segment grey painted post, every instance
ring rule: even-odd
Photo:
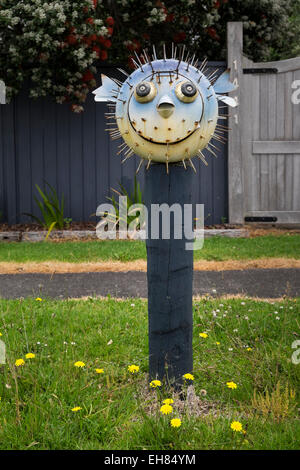
[[[193,262],[193,251],[185,249],[186,240],[183,233],[182,239],[174,239],[174,220],[171,216],[170,233],[170,239],[162,239],[162,226],[160,217],[159,239],[151,239],[151,205],[167,203],[169,208],[174,204],[179,204],[183,212],[184,204],[192,204],[192,182],[193,172],[191,166],[186,169],[178,165],[171,165],[168,175],[164,164],[153,164],[145,174],[145,200],[148,211],[149,228],[148,232],[147,249],[148,306],[149,322],[149,368],[150,380],[166,378],[171,383],[181,384],[182,375],[192,371],[193,364],[192,349],[192,333],[193,323],[192,300]]]
[[[239,87],[229,95],[236,99],[239,105],[230,112],[231,116],[229,119],[229,126],[231,130],[228,135],[228,198],[229,222],[239,224],[243,223],[244,209],[244,195],[243,172],[242,151],[241,116],[241,105],[240,107],[242,89],[243,71],[242,59],[243,55],[243,22],[229,22],[227,25],[227,60],[231,81]]]

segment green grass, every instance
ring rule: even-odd
[[[279,381],[282,387],[281,396],[285,405],[284,390],[286,386],[299,391],[300,366],[292,363],[292,343],[299,338],[300,299],[271,303],[246,299],[209,299],[194,303],[194,383],[197,394],[202,393],[203,403],[212,405],[216,412],[197,417],[181,414],[182,426],[176,430],[170,427],[170,418],[147,414],[148,405],[169,396],[172,392],[164,388],[159,392],[148,388],[147,331],[147,302],[137,299],[119,302],[111,299],[100,300],[92,299],[84,301],[26,300],[0,300],[0,331],[7,348],[7,363],[0,367],[0,449],[153,449],[176,449],[297,449],[300,437],[299,396],[290,400],[286,417],[276,417],[278,398],[269,415],[263,416],[251,404],[255,389],[262,394],[274,391]],[[235,433],[229,427],[233,420],[241,421],[247,434]],[[15,359],[24,358],[27,352],[34,352],[36,357],[26,361],[24,366],[15,368]],[[131,375],[127,370],[129,363],[141,366],[137,375]],[[238,388],[230,391],[225,384],[233,380]],[[87,365],[79,371],[73,364],[79,360]],[[95,374],[95,367],[104,368],[104,374]],[[76,414],[70,410],[78,405],[83,409]],[[208,338],[199,338],[199,332],[207,332]],[[173,416],[180,416],[175,406]]]
[[[38,242],[34,243],[26,242],[19,243],[15,242],[0,242],[0,261],[12,261],[16,262],[37,261],[47,261],[52,260],[72,262],[82,262],[106,260],[131,261],[139,259],[146,259],[146,252],[145,243],[141,241],[130,241],[106,240],[104,241],[72,242],[53,243],[52,241],[46,242]],[[233,239],[222,237],[217,237],[206,239],[202,250],[195,251],[194,255],[196,260],[201,259],[219,261],[231,259],[254,259],[266,257],[271,257],[300,258],[300,235],[289,235],[273,236],[269,235],[255,238],[239,238]]]

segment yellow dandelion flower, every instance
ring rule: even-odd
[[[162,405],[160,409],[161,413],[166,415],[172,413],[173,409],[173,407],[172,406],[168,404],[163,404],[165,405]]]
[[[74,366],[78,368],[83,368],[85,365],[85,363],[81,361],[78,361],[74,363]]]
[[[226,384],[228,388],[232,389],[236,389],[237,388],[237,384],[231,381],[232,382],[227,382]]]
[[[139,366],[132,364],[134,365],[129,365],[128,367],[128,371],[132,373],[133,374],[138,372],[139,370]]]
[[[161,385],[161,381],[159,380],[153,380],[150,382],[150,386],[153,388],[160,387]]]
[[[38,297],[34,300],[41,302],[42,300],[42,298]]]
[[[236,432],[242,432],[243,430],[242,425],[241,423],[237,421],[233,421],[231,424],[231,429]]]
[[[173,399],[166,399],[162,401],[164,402],[162,403],[169,405],[175,402],[174,401]]]
[[[176,427],[176,428],[181,426],[181,419],[177,418],[175,418],[170,421],[172,427]]]
[[[220,342],[216,341],[216,345],[220,345]]]
[[[208,334],[204,333],[199,333],[199,337],[206,338],[208,337]]]
[[[100,368],[96,368],[95,371],[97,374],[101,374],[104,373],[104,369]]]
[[[33,353],[27,353],[25,356],[26,359],[30,359],[35,358],[35,354]]]
[[[0,336],[1,338],[2,334],[0,331]]]
[[[250,351],[252,351],[252,349],[253,348],[249,347],[245,350]]]
[[[192,374],[188,373],[187,373],[183,375],[183,378],[187,380],[194,380],[194,376]]]
[[[82,408],[78,406],[73,408],[72,407],[72,412],[77,412],[81,410]]]
[[[23,366],[25,363],[24,359],[20,358],[21,359],[17,359],[15,362],[15,366],[18,367]]]

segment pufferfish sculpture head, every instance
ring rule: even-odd
[[[217,127],[218,115],[218,101],[220,100],[231,106],[236,106],[235,100],[222,94],[235,90],[235,86],[229,81],[229,70],[225,71],[216,81],[216,71],[206,78],[205,71],[206,59],[199,69],[197,61],[184,59],[184,47],[180,54],[180,58],[176,58],[176,51],[172,51],[172,58],[167,59],[164,46],[163,59],[157,59],[154,47],[152,61],[145,50],[142,56],[144,64],[137,56],[136,70],[130,75],[120,69],[126,77],[124,82],[109,78],[102,74],[102,86],[94,91],[96,101],[104,101],[111,102],[112,112],[107,115],[108,121],[112,120],[109,129],[112,138],[123,138],[124,142],[120,147],[120,152],[124,152],[125,157],[123,161],[136,154],[142,158],[139,168],[144,161],[148,161],[147,168],[153,162],[165,163],[168,171],[170,163],[181,162],[186,168],[186,161],[195,169],[191,159],[197,155],[206,164],[205,158],[201,151],[205,148],[214,153],[209,146],[210,139],[223,140],[221,133],[225,126]]]

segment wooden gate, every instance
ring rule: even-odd
[[[229,135],[228,160],[229,195],[229,222],[234,223],[242,223],[246,221],[267,221],[281,223],[300,223],[300,92],[296,92],[300,87],[300,57],[291,59],[273,62],[255,63],[243,56],[243,26],[241,22],[228,23],[228,66],[231,70],[231,77],[238,85],[237,91],[230,94],[238,99],[239,105],[232,113],[229,126],[232,130]]]

